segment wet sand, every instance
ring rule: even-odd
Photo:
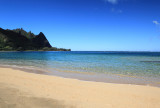
[[[52,70],[48,70],[36,67],[20,66],[4,65],[0,65],[0,68],[11,68],[15,70],[19,70],[30,73],[34,73],[39,74],[48,75],[62,77],[66,78],[75,79],[86,81],[99,82],[111,83],[124,84],[129,84],[140,85],[151,86],[160,87],[160,80],[159,78],[151,77],[143,77],[133,76],[118,74],[107,74],[101,73],[87,72],[71,71],[67,71],[61,70],[54,68]]]
[[[120,84],[104,83],[100,82],[82,81],[74,79],[68,78],[64,78],[53,76],[23,72],[22,70],[18,70],[7,68],[0,68],[0,108],[37,108],[160,108],[160,88],[156,87],[146,86],[140,85]]]

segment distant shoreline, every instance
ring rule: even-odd
[[[45,51],[39,50],[41,51],[30,50],[22,51],[18,51],[14,50],[16,51],[0,51],[1,52],[48,52],[50,51]],[[70,51],[51,51],[54,52],[72,52]]]

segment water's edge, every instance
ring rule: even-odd
[[[151,80],[147,79],[144,79],[139,77],[129,76],[117,74],[118,75],[111,74],[107,74],[99,73],[101,74],[93,73],[86,73],[76,72],[78,73],[68,72],[59,71],[55,70],[54,72],[47,71],[43,69],[36,67],[37,68],[32,68],[25,66],[27,67],[21,67],[13,65],[14,66],[10,65],[0,65],[0,68],[9,68],[17,70],[19,70],[30,73],[40,74],[54,76],[66,78],[76,79],[84,81],[88,81],[99,82],[108,83],[123,84],[140,85],[148,86],[159,87],[160,87],[160,82],[155,82]]]

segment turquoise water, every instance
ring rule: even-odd
[[[55,70],[61,72],[68,72],[72,71],[73,72],[90,73],[95,73],[100,74],[98,73],[109,74],[119,75],[134,76],[138,77],[155,78],[160,79],[160,52],[87,52],[79,51],[71,52],[0,52],[0,65],[7,65],[11,66],[24,67],[22,66],[33,68],[35,67],[47,70],[47,71],[54,72]]]

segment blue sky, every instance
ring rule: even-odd
[[[70,48],[75,51],[123,51],[160,51],[160,0],[0,0],[0,11],[1,15],[0,20],[0,27],[6,29],[24,28],[24,30],[31,31],[36,34],[43,32],[46,36],[50,42],[52,46],[63,48]]]

